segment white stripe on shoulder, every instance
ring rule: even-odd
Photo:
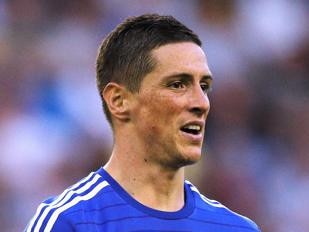
[[[67,189],[52,202],[49,204],[45,203],[41,203],[38,207],[35,214],[32,218],[27,228],[26,232],[30,232],[36,220],[41,212],[42,208],[48,205],[54,205],[58,204],[62,199],[63,201],[64,196],[70,191],[76,188],[80,185],[81,185],[86,182],[90,180],[95,174],[96,176],[95,172],[91,172],[89,175]]]
[[[200,193],[201,198],[207,203],[215,207],[222,208],[227,208],[219,202],[214,200],[209,199],[203,195],[201,194]]]
[[[199,191],[190,181],[186,180],[185,179],[185,183],[189,185],[191,190],[198,193],[199,194],[201,193]]]
[[[51,216],[44,230],[44,232],[50,232],[59,215],[66,210],[75,205],[81,201],[85,201],[90,199],[94,197],[100,190],[109,185],[107,181],[104,181],[98,185],[91,191],[87,194],[83,196],[78,196],[76,197],[71,201],[55,210]]]
[[[211,206],[222,208],[226,208],[225,206],[218,202],[214,200],[209,199],[199,192],[199,191],[193,184],[186,180],[186,183],[190,185],[190,189],[195,192],[198,193],[198,194],[204,202],[205,201],[208,204],[213,205]]]
[[[90,181],[86,183],[83,187],[79,188],[78,189],[69,191],[67,195],[57,203],[48,205],[45,210],[41,215],[34,229],[34,232],[38,232],[44,221],[49,212],[53,209],[60,207],[70,201],[68,200],[75,194],[80,194],[88,190],[94,185],[95,185],[97,181],[101,176],[97,174],[95,174],[94,178]]]

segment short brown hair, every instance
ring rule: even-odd
[[[130,92],[135,92],[139,90],[141,82],[144,76],[153,70],[155,63],[150,54],[152,50],[166,44],[172,43],[189,41],[201,46],[202,44],[197,35],[191,30],[171,16],[163,16],[156,14],[146,14],[136,17],[130,17],[116,27],[103,41],[100,47],[96,63],[96,70],[97,86],[102,100],[104,111],[109,122],[111,123],[111,116],[107,106],[103,98],[102,93],[105,87],[109,82],[113,82],[124,85]]]

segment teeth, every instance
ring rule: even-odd
[[[189,125],[184,128],[186,129],[195,130],[199,130],[197,131],[201,130],[201,127],[199,125]]]

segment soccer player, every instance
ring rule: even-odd
[[[154,14],[149,14],[127,19],[107,36],[100,47],[96,65],[98,90],[102,98],[104,110],[113,130],[114,136],[114,147],[109,161],[102,167],[66,190],[58,196],[47,200],[41,204],[25,230],[27,232],[93,232],[97,231],[112,232],[186,231],[195,232],[209,231],[214,232],[259,232],[257,225],[247,218],[233,212],[221,204],[202,195],[194,185],[184,179],[184,167],[200,160],[206,119],[210,106],[207,94],[212,85],[212,75],[205,55],[201,47],[201,41],[195,33],[171,16],[162,16]]]

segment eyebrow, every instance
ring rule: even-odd
[[[212,81],[213,80],[213,76],[209,74],[207,75],[203,75],[202,79],[205,80],[211,80]]]
[[[179,77],[189,80],[187,79],[192,79],[193,76],[191,74],[187,73],[174,73],[176,74],[172,74],[165,77],[164,79],[174,78],[178,77],[179,79]],[[205,74],[207,75],[203,75],[201,79],[202,80],[211,80],[211,81],[213,80],[213,76],[210,74]]]

